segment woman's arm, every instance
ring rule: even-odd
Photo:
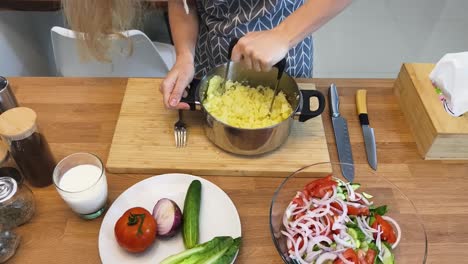
[[[239,40],[238,44],[233,48],[232,61],[243,61],[248,68],[252,68],[258,71],[262,70],[266,71],[270,70],[272,66],[286,56],[287,52],[306,37],[314,32],[338,14],[350,4],[352,0],[309,0],[301,7],[294,12],[275,28],[271,30],[255,32],[251,32]]]
[[[188,108],[188,105],[179,103],[185,88],[187,87],[193,78],[194,74],[194,58],[195,50],[198,34],[198,18],[195,0],[191,0],[187,1],[189,8],[189,13],[187,14],[185,9],[183,0],[170,0],[168,2],[170,26],[173,40],[176,51],[176,62],[161,85],[160,90],[163,94],[164,99],[164,103],[167,108]]]

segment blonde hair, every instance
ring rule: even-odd
[[[81,55],[85,58],[93,57],[100,61],[108,61],[107,52],[109,48],[109,36],[116,36],[126,38],[120,32],[130,29],[139,21],[140,15],[140,6],[139,1],[135,0],[62,0],[65,16],[71,29],[77,32],[83,33],[78,45],[80,50]]]

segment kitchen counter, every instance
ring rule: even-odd
[[[468,163],[457,162],[425,161],[418,155],[415,142],[410,132],[392,89],[394,80],[384,79],[313,79],[319,89],[326,93],[328,85],[333,81],[337,84],[341,98],[341,112],[348,121],[356,171],[366,171],[368,168],[362,134],[355,108],[355,93],[357,89],[368,89],[368,107],[370,121],[375,130],[379,163],[377,172],[399,187],[413,201],[419,212],[426,228],[429,241],[429,252],[428,263],[456,263],[468,258],[468,229],[465,223],[468,216],[468,197],[465,192],[468,180]],[[75,152],[84,151],[96,153],[104,162],[107,158],[125,89],[127,79],[93,78],[89,79],[71,78],[9,78],[20,104],[36,110],[40,127],[47,138],[57,160]],[[17,253],[9,263],[100,263],[98,248],[98,234],[103,217],[93,221],[80,220],[64,203],[53,186],[43,188],[32,188],[37,202],[37,211],[32,221],[16,229],[23,237]],[[272,195],[283,178],[255,177],[231,177],[219,175],[203,177],[221,187],[231,198],[236,205],[242,221],[243,244],[237,263],[282,263],[271,240],[269,228],[269,208]],[[109,194],[110,202],[114,201],[126,188],[152,175],[108,174]],[[338,160],[327,106],[323,119],[331,161]],[[357,179],[369,175],[356,175]]]

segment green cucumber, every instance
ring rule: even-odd
[[[342,200],[345,201],[346,200],[346,196],[342,193],[337,193],[337,197]]]
[[[385,245],[387,244],[382,243],[382,252],[383,250],[382,263],[385,264],[393,264],[395,263],[394,258],[394,256],[392,252],[391,251],[391,246]]]
[[[198,244],[199,236],[199,218],[201,199],[201,183],[198,179],[191,182],[186,195],[184,203],[183,216],[183,238],[184,244],[186,249],[190,249],[194,247]]]
[[[358,235],[357,230],[352,228],[348,228],[347,232],[352,238],[356,246],[356,248],[359,248],[361,243],[359,239],[358,240]]]
[[[369,244],[365,241],[363,241],[360,246],[360,249],[364,250],[366,253],[369,249]]]

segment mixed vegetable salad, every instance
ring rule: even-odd
[[[311,263],[320,264],[324,263],[341,264],[393,264],[395,260],[393,251],[399,244],[401,237],[401,230],[397,222],[387,215],[387,205],[376,207],[371,200],[373,196],[364,192],[358,193],[359,184],[346,183],[330,175],[307,184],[303,190],[298,192],[287,208],[283,217],[283,224],[285,228],[281,233],[286,236],[289,256],[293,263]]]

